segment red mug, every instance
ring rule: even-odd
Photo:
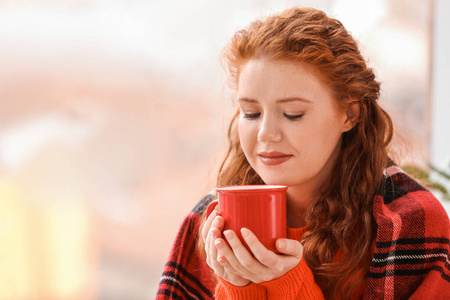
[[[207,216],[209,216],[217,205],[219,205],[218,214],[224,218],[224,230],[233,230],[238,236],[246,248],[251,252],[241,235],[241,228],[246,228],[252,231],[258,238],[261,243],[268,249],[278,253],[275,246],[275,241],[280,238],[287,238],[286,211],[286,194],[287,186],[275,185],[247,185],[245,186],[230,186],[220,187],[215,190],[218,192],[218,199],[210,203],[207,209]]]

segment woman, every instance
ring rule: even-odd
[[[278,240],[276,244],[279,254],[267,250],[250,231],[243,229],[242,234],[252,253],[246,250],[233,231],[223,231],[223,218],[213,213],[205,220],[204,209],[214,196],[208,194],[184,221],[165,268],[157,296],[161,299],[208,299],[380,299],[450,299],[449,238],[450,223],[446,212],[432,194],[408,176],[389,159],[387,148],[394,134],[391,118],[378,104],[380,85],[362,57],[355,42],[339,21],[329,18],[319,10],[293,8],[261,21],[254,22],[246,29],[237,32],[223,53],[235,88],[238,108],[229,128],[230,149],[218,175],[218,186],[249,184],[287,184],[288,238]]]

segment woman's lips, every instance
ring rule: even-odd
[[[290,159],[293,155],[286,154],[281,152],[262,152],[258,154],[262,163],[266,165],[278,165],[283,163]]]

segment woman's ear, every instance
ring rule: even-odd
[[[355,101],[350,103],[346,111],[345,110],[346,117],[343,128],[343,132],[347,132],[351,130],[356,124],[358,118],[360,114],[360,106],[358,102]]]

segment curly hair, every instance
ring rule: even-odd
[[[377,102],[380,92],[380,83],[376,81],[373,70],[368,68],[354,39],[338,20],[328,17],[324,12],[310,8],[292,8],[275,15],[253,22],[245,29],[236,32],[223,52],[224,63],[228,66],[230,82],[236,90],[241,68],[248,60],[260,58],[279,59],[302,62],[312,66],[331,89],[334,97],[339,106],[344,109],[355,104],[359,106],[359,115],[353,128],[343,134],[339,156],[317,199],[311,204],[306,215],[308,229],[301,241],[304,247],[304,256],[326,298],[337,299],[348,299],[356,287],[366,279],[372,255],[372,248],[376,231],[376,225],[372,212],[373,200],[382,181],[383,171],[388,159],[388,146],[393,136],[393,121]],[[265,184],[249,164],[241,148],[237,127],[239,109],[232,119],[228,130],[229,148],[219,172],[217,182],[218,186],[237,184]]]

